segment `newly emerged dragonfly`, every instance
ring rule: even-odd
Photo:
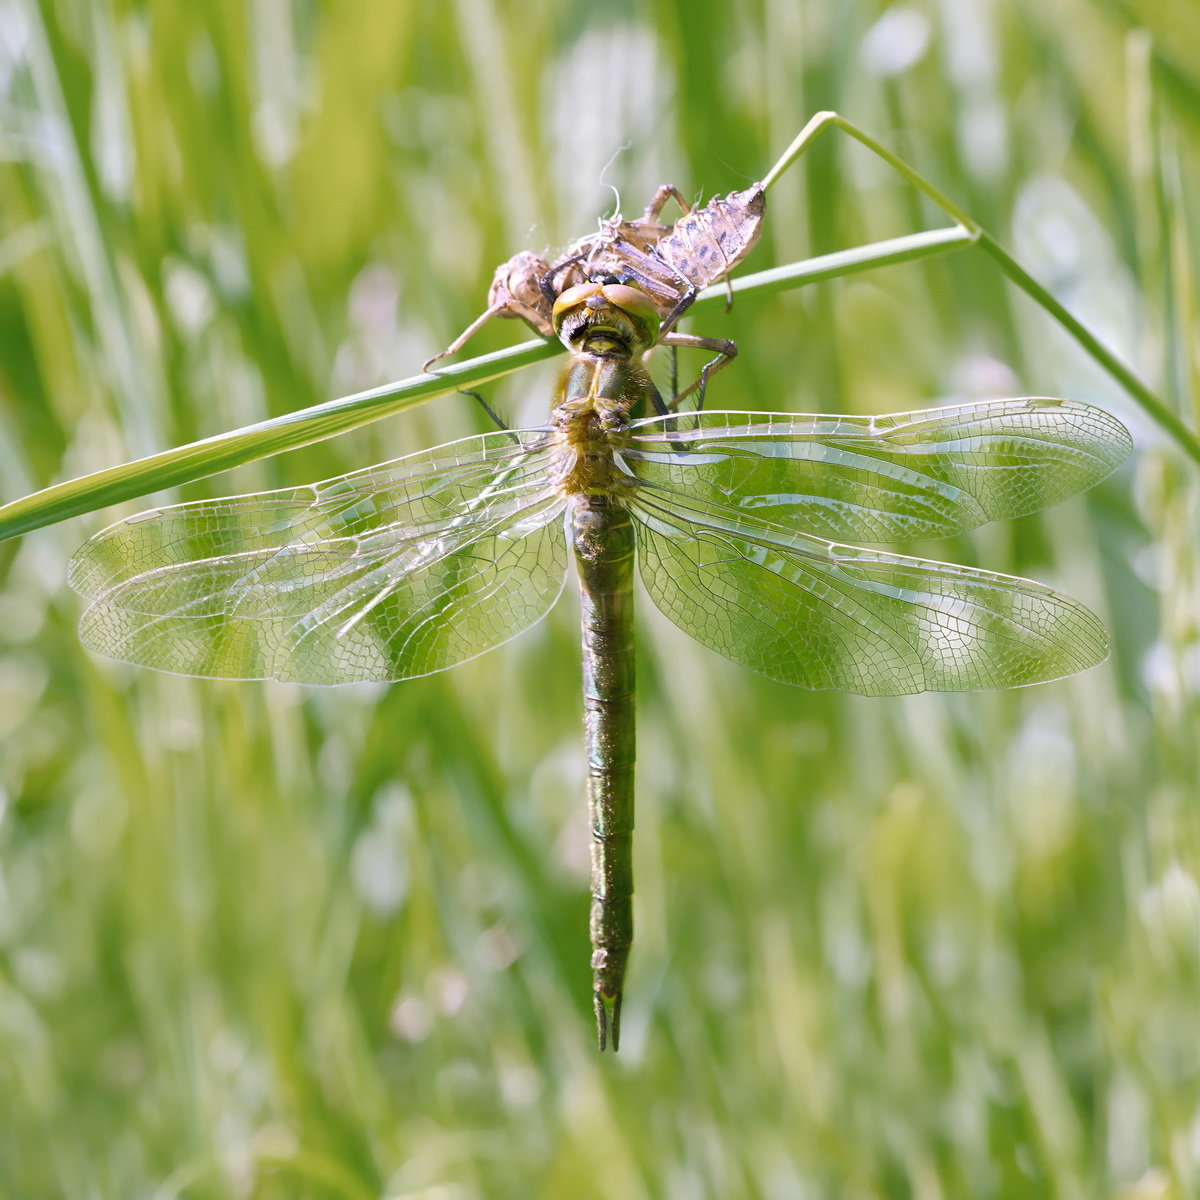
[[[549,320],[570,353],[546,427],[478,435],[316,485],[153,510],[115,524],[89,541],[72,560],[71,584],[92,601],[81,623],[84,642],[101,653],[157,669],[204,677],[269,678],[311,684],[403,680],[448,668],[505,642],[541,618],[560,595],[573,554],[582,596],[585,730],[593,849],[591,936],[599,1046],[618,1045],[621,998],[632,933],[634,710],[634,560],[649,596],[672,621],[706,646],[771,678],[808,688],[833,688],[874,696],[1019,686],[1066,676],[1102,661],[1109,647],[1100,621],[1081,604],[1037,582],[840,543],[935,538],[1036,511],[1089,487],[1110,473],[1132,449],[1124,426],[1099,409],[1059,399],[1021,398],[879,417],[667,411],[641,360],[660,335],[663,307],[646,290],[605,273],[556,293]]]

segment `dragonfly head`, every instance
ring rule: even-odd
[[[561,341],[570,351],[617,349],[633,354],[643,353],[653,344],[659,328],[659,315],[650,297],[636,287],[616,282],[607,282],[604,278],[566,289],[556,300],[552,313],[554,328]]]

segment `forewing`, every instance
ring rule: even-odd
[[[641,576],[656,605],[680,628],[715,651],[772,679],[812,689],[834,689],[874,696],[907,694],[928,690],[959,691],[1018,686],[1059,678],[1097,664],[1108,655],[1107,637],[1098,619],[1081,604],[1038,583],[994,573],[842,545],[785,530],[737,514],[683,513],[659,506],[653,492],[638,493],[630,508],[636,519]]]
[[[1104,411],[1085,404],[1047,398],[1020,398],[873,417],[708,412],[652,418],[634,423],[624,458],[631,472],[668,502],[667,495],[684,497],[689,505],[725,505],[792,530],[828,538],[885,541],[949,536],[992,520],[1025,515],[1060,501],[1101,481],[1125,459],[1133,446],[1123,425]]]
[[[446,668],[501,643],[543,616],[561,590],[566,564],[565,540],[558,519],[564,505],[546,481],[550,452],[541,433],[522,434],[519,445],[506,433],[470,439],[305,488],[177,506],[140,515],[104,530],[83,547],[72,562],[71,584],[94,599],[80,626],[84,643],[102,653],[156,669],[209,677],[264,678],[323,684],[407,678]]]

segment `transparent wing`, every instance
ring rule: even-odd
[[[1063,677],[1101,662],[1108,654],[1108,641],[1098,618],[1077,602],[1035,582],[968,568],[831,543],[712,505],[691,512],[662,507],[654,490],[638,490],[630,509],[636,518],[641,575],[654,603],[681,629],[715,651],[770,678],[808,688],[841,690],[874,696],[908,694],[926,690],[959,691],[1018,686]]]
[[[543,616],[561,591],[566,569],[565,538],[558,518],[565,506],[548,483],[550,452],[545,433],[520,432],[518,445],[507,433],[475,437],[308,487],[175,506],[141,514],[96,534],[71,560],[70,582],[93,601],[80,624],[84,643],[100,653],[157,669],[206,677],[267,678],[322,684],[409,678],[442,669],[499,645]]]
[[[948,536],[992,520],[1025,515],[1062,500],[1102,480],[1127,457],[1133,445],[1122,423],[1093,406],[1056,399],[1021,398],[873,417],[702,412],[636,421],[622,456],[631,473],[663,497],[683,495],[691,505],[712,502],[752,514],[789,529],[829,538],[885,541]]]

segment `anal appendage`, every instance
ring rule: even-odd
[[[597,984],[594,994],[594,1001],[597,1024],[598,1044],[601,1053],[607,1048],[608,1036],[611,1031],[612,1048],[615,1054],[619,1049],[620,1018],[622,995],[618,992],[612,996],[606,996]]]

